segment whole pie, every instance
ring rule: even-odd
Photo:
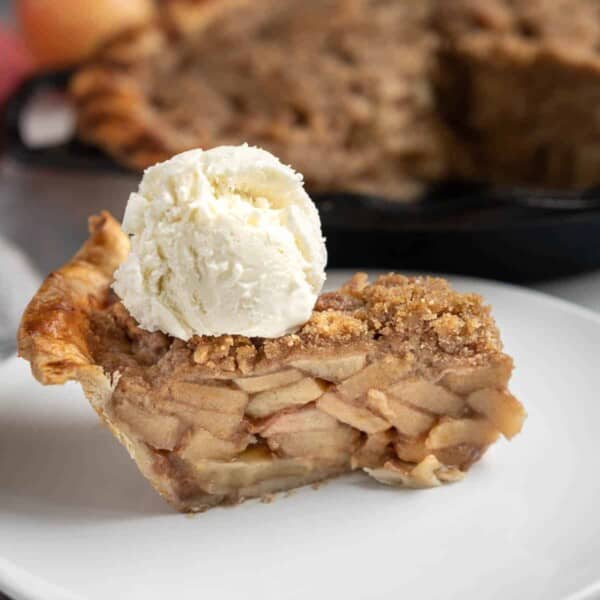
[[[499,334],[489,310],[478,295],[455,293],[443,279],[388,274],[370,283],[360,272],[336,292],[321,294],[310,319],[297,332],[272,339],[224,335],[219,337],[195,336],[188,341],[142,330],[110,289],[113,273],[129,252],[129,240],[109,213],[90,219],[90,238],[72,260],[47,278],[25,312],[18,334],[19,353],[30,362],[34,376],[44,384],[58,384],[78,380],[98,415],[134,458],[142,473],[165,499],[182,511],[200,511],[214,505],[265,496],[360,468],[383,483],[419,488],[460,480],[465,472],[501,434],[510,439],[521,430],[525,415],[523,407],[507,389],[514,363],[503,351]]]
[[[185,149],[246,141],[266,148],[305,174],[310,190],[371,193],[396,199],[415,199],[430,183],[450,179],[557,188],[590,187],[600,183],[600,138],[595,109],[600,99],[600,6],[597,0],[375,0],[183,0],[164,2],[164,18],[158,23],[118,35],[74,75],[70,88],[77,110],[79,136],[105,150],[120,163],[139,170]]]

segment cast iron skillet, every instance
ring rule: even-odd
[[[600,188],[581,191],[539,190],[449,182],[432,187],[420,202],[410,204],[389,201],[380,197],[349,194],[345,192],[315,195],[328,243],[331,267],[397,269],[467,274],[520,282],[554,278],[600,267]],[[5,152],[26,166],[85,171],[124,172],[108,156],[76,139],[57,146],[34,149],[27,146],[20,133],[19,123],[23,110],[34,94],[48,88],[64,90],[69,76],[68,71],[39,75],[25,82],[8,102],[5,113]]]

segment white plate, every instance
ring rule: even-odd
[[[375,599],[394,598],[527,599],[593,598],[600,589],[593,584],[600,576],[600,463],[598,374],[600,347],[600,316],[530,291],[480,281],[455,279],[458,287],[482,292],[493,305],[508,351],[518,363],[512,387],[530,412],[524,431],[512,443],[498,443],[460,484],[424,491],[405,491],[381,486],[358,474],[332,481],[317,491],[307,488],[267,505],[254,500],[237,507],[215,509],[193,517],[176,514],[152,492],[118,443],[100,426],[77,385],[44,389],[31,378],[26,363],[13,358],[0,368],[0,587],[18,600],[89,599],[225,598],[298,599],[314,598]]]

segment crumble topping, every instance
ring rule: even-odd
[[[322,294],[311,317],[297,332],[274,339],[255,338],[227,335],[217,337],[195,336],[187,343],[158,332],[151,333],[141,329],[116,297],[112,297],[107,307],[92,314],[90,340],[96,360],[109,372],[148,369],[155,378],[157,369],[167,374],[183,365],[204,371],[213,376],[219,372],[245,374],[264,368],[293,354],[335,351],[341,346],[360,345],[368,348],[375,342],[387,344],[395,350],[414,353],[425,367],[440,371],[447,367],[483,364],[490,361],[502,349],[499,334],[488,308],[477,294],[461,294],[453,290],[444,279],[429,277],[408,277],[396,274],[383,275],[370,284],[365,273],[359,273],[337,291]]]

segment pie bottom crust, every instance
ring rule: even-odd
[[[381,301],[377,318],[365,308],[351,304],[366,294],[366,280],[357,275],[339,295],[324,295],[319,302],[326,308],[296,335],[269,342],[230,338],[199,338],[187,344],[138,330],[109,290],[113,272],[129,251],[127,238],[110,214],[90,218],[90,238],[72,260],[47,278],[24,313],[18,336],[19,354],[30,361],[33,374],[42,384],[58,384],[77,379],[97,414],[128,451],[150,483],[169,502],[181,511],[201,511],[220,503],[234,503],[315,482],[360,468],[382,483],[416,488],[436,486],[461,479],[466,471],[502,433],[508,439],[519,433],[526,415],[522,405],[506,390],[513,366],[511,358],[502,352],[494,323],[484,307],[466,320],[457,307],[479,310],[478,300],[464,301],[456,292],[441,319],[431,307],[421,310],[414,301],[401,323],[419,322],[422,333],[446,327],[443,337],[420,352],[427,344],[419,339],[411,348],[410,332],[381,323]],[[460,338],[459,321],[463,330],[478,329],[479,348],[474,350]],[[327,320],[336,322],[327,339],[313,334],[311,327]],[[345,307],[351,306],[365,330],[355,336]],[[99,323],[118,323],[116,341],[108,340]],[[394,303],[395,317],[410,304]],[[431,284],[416,280],[403,290]],[[447,330],[451,326],[458,331],[455,342]],[[116,349],[119,344],[126,349],[120,359]],[[366,328],[377,328],[378,334],[365,334]],[[252,349],[254,361],[243,358]],[[438,279],[431,289],[442,289]],[[321,340],[311,345],[301,340]],[[147,341],[142,352],[139,339]]]

